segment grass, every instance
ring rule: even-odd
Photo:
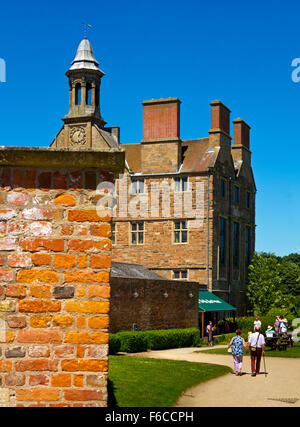
[[[279,351],[273,350],[266,348],[265,355],[267,357],[271,357],[292,358],[300,358],[300,343],[294,343],[294,347],[288,347],[287,350],[283,350]],[[231,353],[228,353],[227,348],[212,348],[214,349],[199,351],[199,352],[207,353],[209,354],[228,355]]]
[[[170,407],[174,405],[180,396],[185,390],[198,384],[231,372],[229,367],[211,364],[189,362],[146,358],[119,356],[109,356],[109,373],[110,389],[113,394],[113,399],[110,397],[110,404],[115,404],[119,407]]]

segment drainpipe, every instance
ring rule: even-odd
[[[209,291],[210,266],[210,218],[210,176],[212,176],[212,171],[209,167],[208,171],[207,182],[207,285]]]
[[[228,243],[228,255],[229,259],[228,264],[228,275],[227,273],[228,281],[228,302],[230,305],[231,301],[231,281],[232,261],[232,177],[230,177],[229,180],[229,208],[228,229],[229,236]]]

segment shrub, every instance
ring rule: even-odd
[[[146,331],[128,332],[119,332],[115,334],[110,334],[109,345],[109,350],[110,354],[114,354],[119,351],[129,353],[141,352],[146,351],[149,349],[153,350],[157,350],[186,347],[197,347],[201,345],[205,345],[205,341],[200,339],[199,329],[190,328],[188,329],[153,330]]]
[[[120,351],[122,352],[131,353],[147,351],[148,345],[146,337],[144,332],[120,332],[116,334],[117,336],[120,340],[121,345],[120,346]]]
[[[114,334],[110,334],[109,337],[109,354],[113,355],[119,352],[121,347],[121,342],[119,337]]]

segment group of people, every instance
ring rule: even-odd
[[[248,340],[247,344],[241,335],[243,331],[237,329],[235,338],[233,338],[228,346],[232,353],[234,361],[234,369],[236,376],[242,375],[242,368],[244,348],[248,354],[250,350],[251,360],[251,368],[252,376],[256,376],[260,371],[261,358],[265,353],[265,338],[261,331],[261,322],[256,316],[253,326],[253,331],[249,329],[248,336]],[[277,316],[274,325],[274,332],[271,326],[268,326],[266,333],[266,337],[275,336],[277,337],[282,336],[287,336],[288,322],[281,316]]]
[[[244,350],[245,349],[247,353],[250,351],[251,359],[251,368],[252,376],[256,376],[260,371],[261,357],[264,356],[265,350],[265,340],[264,336],[261,332],[259,326],[255,326],[254,332],[248,335],[248,342],[247,344],[242,336],[241,337],[242,331],[239,329],[237,329],[235,338],[234,336],[227,347],[231,350],[234,361],[234,367],[235,375],[238,376],[242,375],[242,369]]]

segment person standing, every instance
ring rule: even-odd
[[[260,330],[261,326],[261,322],[258,318],[257,316],[254,322],[254,327],[253,329],[255,333],[256,328],[259,328]]]
[[[213,346],[213,328],[212,321],[209,321],[209,325],[208,323],[206,331],[207,332],[208,338],[208,344],[209,346]]]
[[[251,368],[252,376],[256,376],[260,371],[261,356],[264,355],[265,349],[265,340],[264,336],[260,331],[260,327],[257,327],[255,331],[250,337],[248,341],[248,345],[250,349],[251,361]]]
[[[241,335],[242,331],[238,328],[236,331],[236,336],[232,338],[232,339],[229,345],[228,344],[228,349],[232,347],[232,354],[234,362],[234,367],[235,375],[238,376],[242,375],[243,354],[244,354],[243,348],[245,348],[248,352],[248,348],[244,339]]]
[[[280,321],[279,316],[276,316],[276,319],[274,325],[275,332],[275,336],[278,337],[280,332]]]

